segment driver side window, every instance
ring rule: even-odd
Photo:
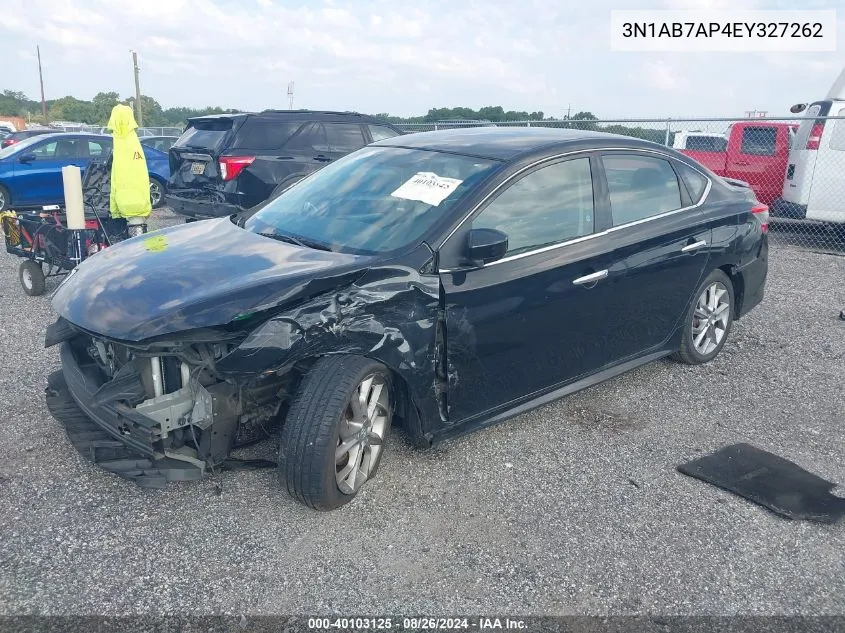
[[[37,159],[51,159],[55,157],[57,141],[51,141],[53,142],[43,143],[35,147],[29,152],[35,155]]]
[[[542,167],[517,180],[494,199],[473,221],[472,229],[485,228],[496,229],[508,235],[508,256],[567,241],[592,234],[594,230],[594,203],[591,170],[589,158],[576,158]]]

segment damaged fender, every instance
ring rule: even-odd
[[[407,386],[410,397],[405,410],[398,412],[405,420],[409,430],[417,441],[430,439],[432,428],[440,423],[445,395],[440,368],[443,364],[442,333],[439,276],[408,267],[388,265],[371,269],[350,286],[314,298],[271,318],[251,332],[243,342],[217,364],[217,371],[223,376],[237,377],[240,381],[251,375],[255,377],[274,372],[284,374],[298,363],[328,354],[353,354],[365,356],[381,362],[397,374]]]

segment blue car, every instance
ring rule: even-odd
[[[90,161],[108,155],[112,149],[112,137],[108,135],[63,132],[32,137],[0,150],[0,211],[10,209],[35,208],[47,205],[64,203],[63,183],[61,170],[64,166],[75,165],[84,170]],[[152,206],[156,209],[163,204],[166,184],[170,174],[168,154],[150,147],[143,147],[150,177],[150,190]]]

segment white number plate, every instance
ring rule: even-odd
[[[201,162],[193,162],[191,165],[191,173],[195,175],[203,175],[205,168],[205,163]]]

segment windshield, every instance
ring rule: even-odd
[[[416,242],[448,214],[459,201],[501,163],[495,161],[432,151],[370,146],[357,151],[323,168],[296,184],[252,215],[243,225],[248,231],[275,236],[292,236],[304,242],[316,243],[335,251],[365,254],[390,252]]]
[[[1,150],[0,151],[0,160],[23,150],[45,139],[44,135],[35,135],[20,141]]]

